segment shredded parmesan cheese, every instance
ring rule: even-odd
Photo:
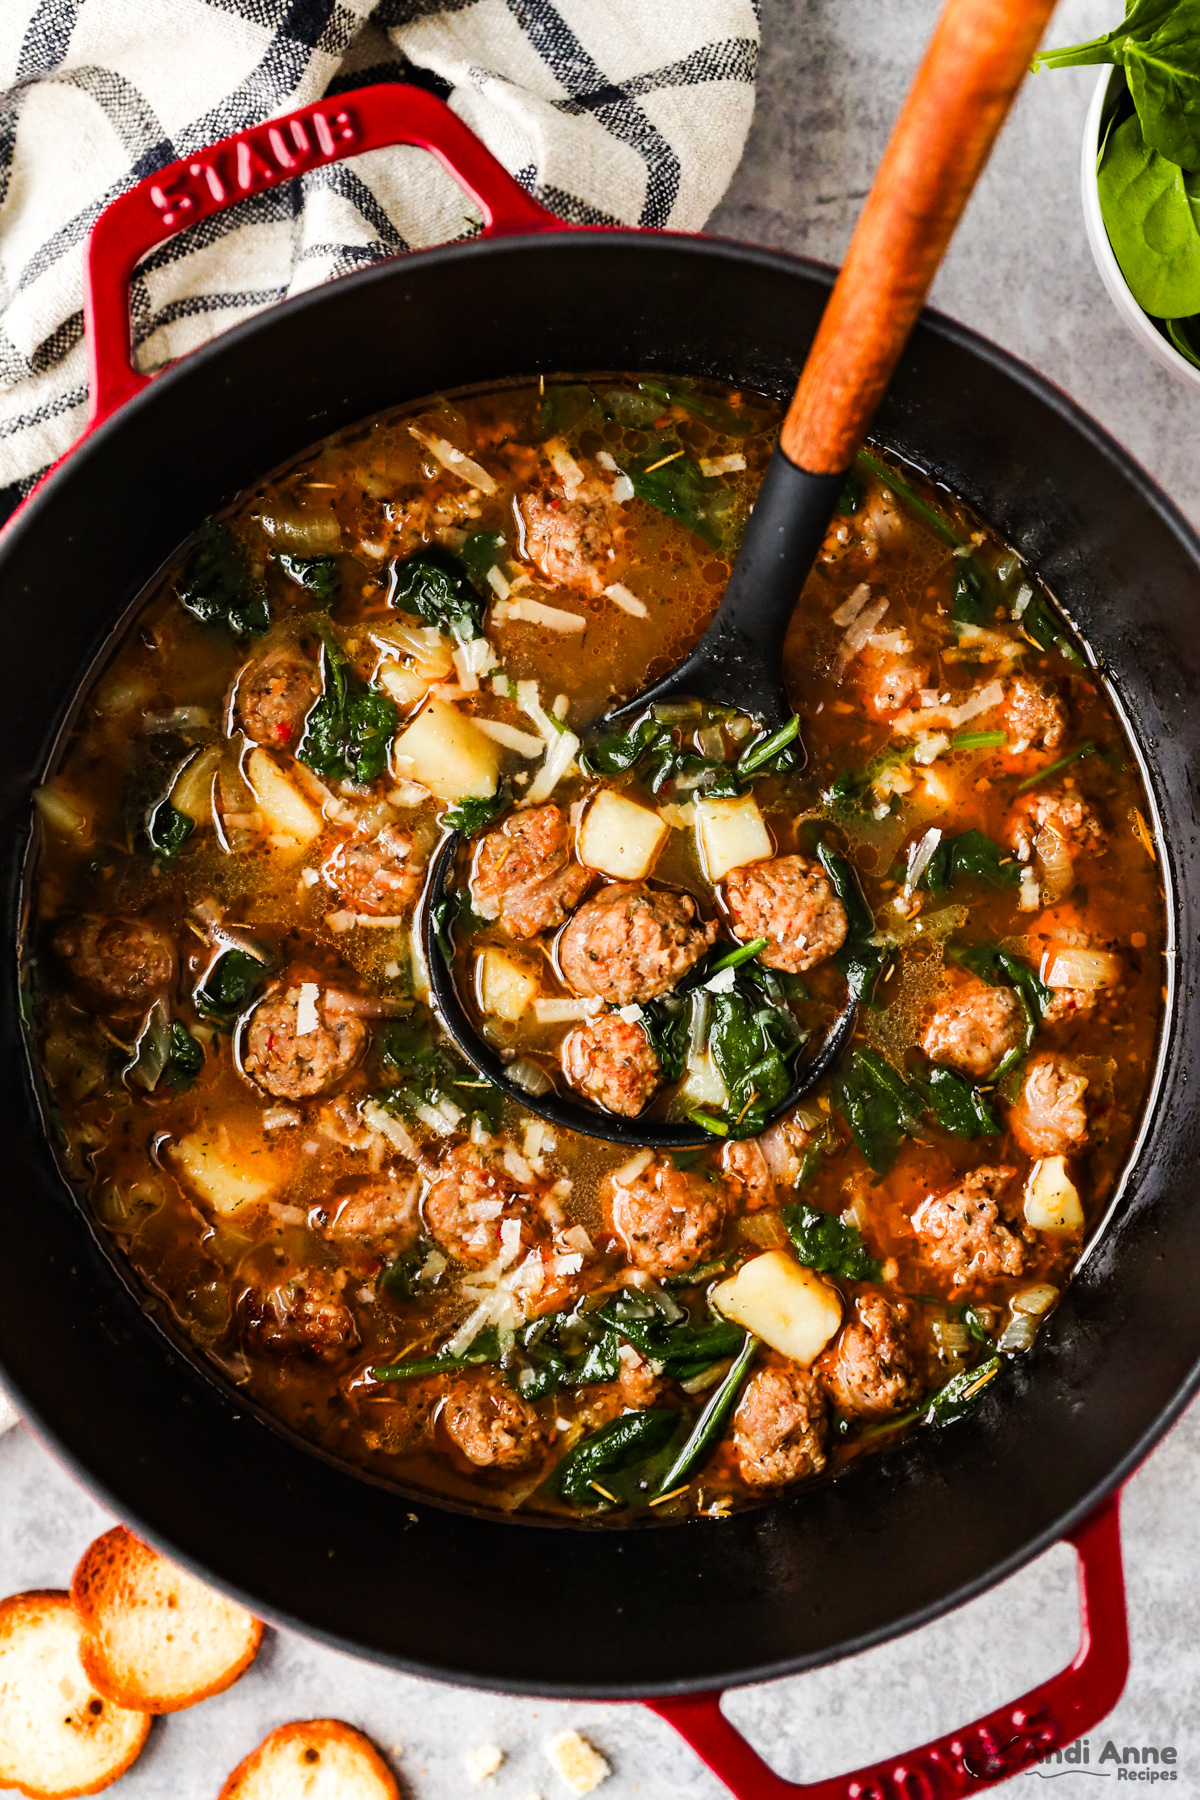
[[[563,438],[553,438],[544,445],[545,452],[552,466],[562,482],[565,496],[569,501],[575,498],[585,479],[584,472],[572,456]]]
[[[862,582],[854,589],[849,596],[831,615],[832,623],[840,628],[847,626],[854,621],[870,599],[870,588],[868,583]]]
[[[497,623],[504,624],[515,621],[537,624],[564,634],[585,633],[588,621],[582,616],[523,596],[516,600],[498,603],[493,615]]]
[[[613,583],[604,590],[605,595],[624,611],[635,617],[644,618],[648,617],[648,610],[643,602],[638,598],[622,583]]]
[[[544,739],[499,721],[474,717],[473,722],[477,729],[505,747],[527,758],[532,758],[541,754],[545,747]]]

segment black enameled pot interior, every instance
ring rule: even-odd
[[[16,957],[3,960],[0,1239],[0,1363],[21,1407],[114,1511],[269,1616],[410,1669],[500,1688],[603,1695],[687,1692],[813,1665],[915,1624],[987,1585],[1051,1541],[1128,1471],[1192,1393],[1200,1368],[1194,1270],[1200,1257],[1200,1193],[1194,1175],[1200,1096],[1189,1078],[1200,1014],[1175,1003],[1164,1044],[1158,1106],[1121,1206],[1071,1288],[1042,1346],[993,1387],[972,1418],[941,1433],[923,1432],[845,1477],[724,1520],[632,1530],[547,1527],[419,1504],[317,1458],[240,1405],[236,1393],[197,1368],[143,1312],[58,1173],[40,1124],[19,1024]],[[5,654],[0,672],[0,768],[6,941],[18,938],[32,789],[89,663],[142,586],[207,512],[312,441],[383,408],[438,389],[545,371],[631,368],[711,375],[785,396],[825,300],[828,272],[782,255],[704,240],[604,232],[455,246],[361,273],[262,314],[163,376],[88,441],[28,506],[0,545]],[[1200,544],[1123,453],[1042,381],[965,331],[928,317],[916,333],[876,427],[882,439],[957,491],[1037,567],[1100,658],[1141,746],[1170,861],[1180,996],[1195,982],[1200,923],[1197,808]]]

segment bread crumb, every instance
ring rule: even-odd
[[[605,1758],[575,1730],[569,1728],[547,1741],[544,1747],[546,1756],[558,1775],[575,1794],[585,1795],[590,1793],[611,1775],[611,1767]]]
[[[499,1746],[492,1744],[481,1744],[468,1749],[465,1755],[465,1763],[469,1778],[476,1783],[482,1782],[496,1773],[504,1761],[504,1752]]]

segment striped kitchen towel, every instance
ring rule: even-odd
[[[332,93],[379,81],[410,80],[440,93],[527,189],[569,221],[697,229],[722,195],[740,156],[753,108],[759,31],[756,0],[344,0],[2,0],[0,27],[0,520],[82,431],[87,398],[81,307],[82,252],[88,230],[107,201],[155,169],[231,132]],[[408,250],[470,234],[469,204],[454,182],[425,153],[402,146],[322,169],[282,188],[253,197],[152,252],[134,280],[132,307],[138,364],[150,371],[289,294]]]

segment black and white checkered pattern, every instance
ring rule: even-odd
[[[381,81],[410,80],[440,93],[532,194],[570,221],[697,229],[719,199],[739,159],[752,112],[758,47],[758,0],[0,0],[0,519],[81,432],[87,396],[81,306],[82,250],[89,228],[108,200],[158,167],[234,131],[338,91]],[[397,253],[469,234],[468,203],[454,182],[425,153],[400,146],[326,168],[240,204],[158,248],[140,268],[131,297],[139,366],[154,369],[282,297]]]

